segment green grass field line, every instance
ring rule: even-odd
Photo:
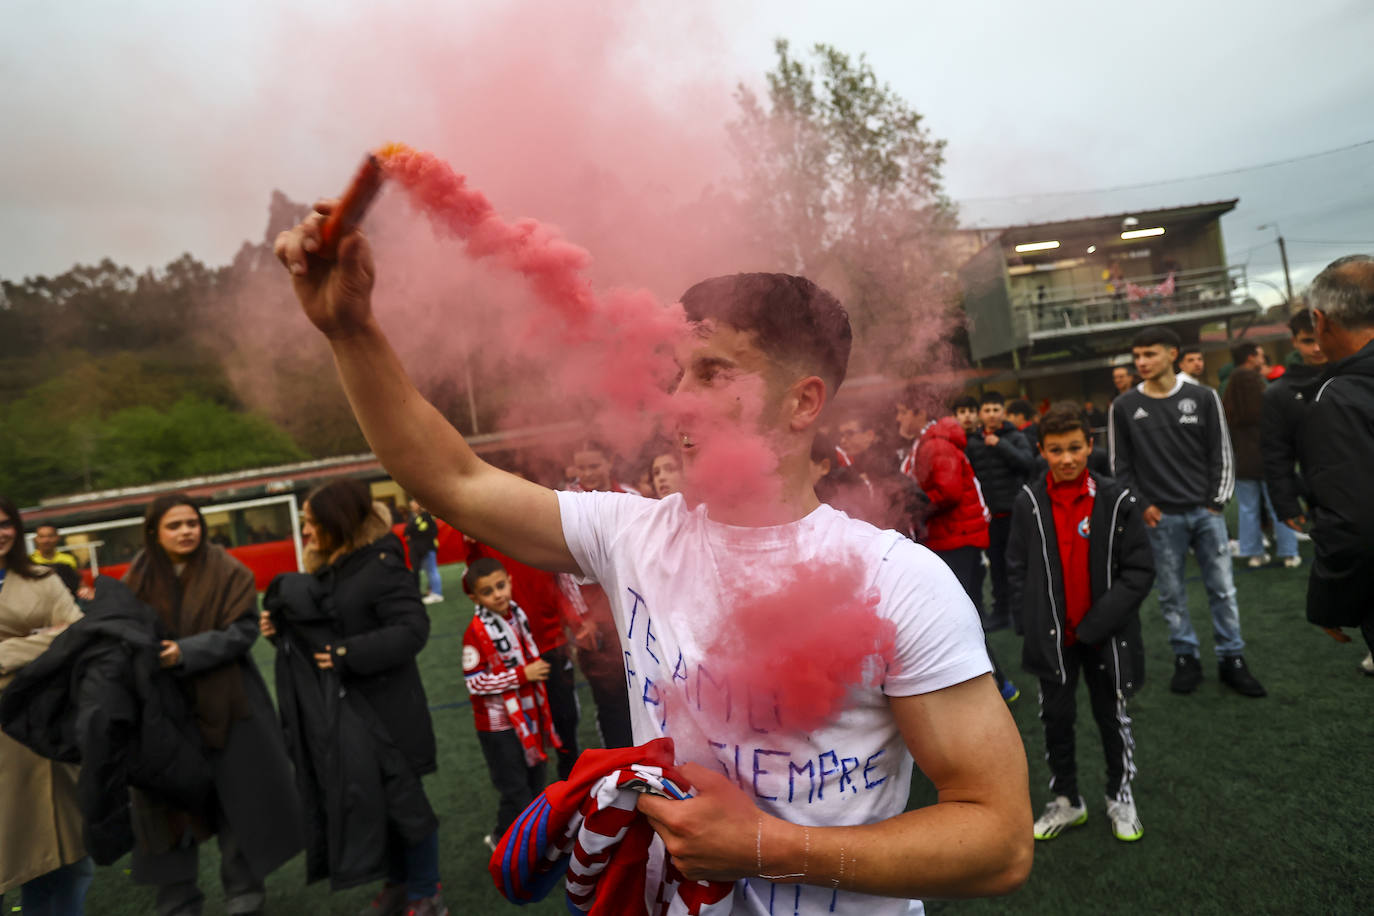
[[[1090,809],[1089,823],[1039,845],[1030,882],[1013,896],[991,900],[929,902],[934,914],[1220,913],[1368,913],[1374,884],[1368,837],[1374,818],[1374,727],[1370,716],[1374,682],[1354,670],[1365,650],[1360,642],[1339,646],[1303,619],[1307,568],[1250,571],[1235,569],[1248,662],[1270,692],[1268,699],[1244,699],[1217,683],[1204,596],[1196,577],[1189,583],[1190,606],[1203,643],[1205,683],[1193,696],[1173,696],[1166,688],[1173,660],[1154,596],[1142,608],[1147,654],[1147,685],[1129,708],[1136,734],[1136,796],[1146,836],[1134,844],[1114,840],[1103,813],[1104,764],[1097,734],[1081,692],[1078,745],[1081,789]],[[471,612],[460,588],[461,565],[442,569],[448,601],[430,607],[434,633],[420,660],[438,739],[439,771],[425,782],[439,817],[444,894],[455,916],[517,912],[498,896],[488,876],[482,837],[494,824],[496,802],[477,743],[458,662],[459,639]],[[305,886],[301,856],[268,879],[269,913],[283,914],[355,914],[370,900],[371,888],[330,894],[325,883]],[[86,911],[97,916],[145,916],[154,912],[152,889],[131,882],[124,862],[98,870]],[[1034,680],[1018,674],[1022,697],[1011,707],[1029,757],[1032,802],[1037,812],[1049,798]],[[214,843],[202,849],[201,878],[208,914],[222,914]],[[1020,642],[1006,632],[994,634],[991,643],[1010,671],[1019,671]],[[559,894],[519,911],[528,914],[567,913]],[[584,746],[595,743],[590,696],[581,690]],[[918,772],[913,782],[913,806],[929,803],[934,793]],[[260,641],[253,653],[270,683],[272,647]]]

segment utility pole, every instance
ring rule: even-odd
[[[1293,301],[1293,291],[1284,238],[1279,233],[1277,240],[1282,262],[1288,301],[1291,305]]]
[[[1285,280],[1285,285],[1287,293],[1287,300],[1286,305],[1291,305],[1293,301],[1293,292],[1289,267],[1286,250],[1286,245],[1279,226],[1277,223],[1259,225],[1256,230],[1275,229]]]

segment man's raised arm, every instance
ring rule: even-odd
[[[277,236],[274,252],[291,273],[294,290],[308,319],[328,338],[343,387],[368,444],[394,479],[435,513],[466,534],[518,560],[548,570],[579,572],[563,536],[556,493],[489,465],[473,452],[458,431],[418,392],[372,314],[371,298],[375,269],[368,241],[355,229],[339,240],[336,258],[321,255],[320,228],[335,201],[321,201],[301,224]]]

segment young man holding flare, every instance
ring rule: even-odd
[[[374,263],[366,238],[354,230],[341,237],[335,258],[321,257],[320,228],[332,204],[324,201],[302,224],[278,237],[276,247],[306,314],[328,339],[347,395],[368,441],[391,475],[453,526],[530,565],[595,578],[610,596],[632,683],[634,738],[640,744],[667,732],[674,738],[696,796],[683,801],[644,797],[639,804],[687,878],[736,881],[735,912],[907,914],[909,898],[982,896],[1012,892],[1027,879],[1033,853],[1024,748],[991,677],[977,617],[952,574],[931,553],[892,532],[881,532],[820,504],[810,483],[809,453],[819,416],[845,374],[851,332],[840,303],[802,278],[755,273],[704,281],[682,297],[693,330],[675,356],[682,370],[672,401],[693,405],[678,425],[686,472],[684,493],[654,501],[627,494],[554,492],[486,464],[414,387],[371,312]],[[833,719],[810,731],[789,729],[774,708],[752,706],[749,694],[712,681],[704,645],[740,623],[728,617],[741,587],[762,588],[837,553],[858,566],[880,616],[893,623],[892,656],[878,685],[846,694]],[[743,438],[766,444],[776,468],[729,500],[694,500],[692,466]],[[905,812],[913,759],[938,790],[938,803]]]

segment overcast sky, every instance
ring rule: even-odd
[[[493,51],[519,57],[526,33],[568,28],[567,55],[585,48],[589,70],[614,57],[637,92],[658,93],[665,110],[726,111],[731,84],[758,83],[773,61],[772,39],[785,36],[800,48],[820,40],[868,57],[878,74],[926,116],[931,133],[948,141],[946,186],[970,223],[1026,222],[1239,197],[1242,204],[1224,223],[1229,257],[1259,279],[1281,283],[1273,231],[1256,228],[1276,221],[1288,239],[1297,284],[1338,254],[1374,249],[1374,146],[1371,102],[1374,98],[1374,4],[1364,0],[1099,4],[1061,2],[793,2],[597,3],[599,43],[547,14],[550,4],[530,4],[528,22],[503,34],[462,27],[520,1],[467,0],[462,4],[407,4],[379,28],[375,6],[358,1],[209,3],[8,0],[0,5],[0,120],[5,137],[0,183],[0,278],[52,272],[107,256],[139,268],[164,264],[185,250],[214,265],[228,261],[243,240],[261,238],[268,196],[276,187],[303,201],[336,188],[363,149],[392,137],[423,143],[445,112],[438,98],[386,80],[423,59],[433,85],[450,66],[456,80]],[[1045,194],[1161,182],[1347,148],[1351,149],[1270,168],[1111,193]],[[321,54],[368,71],[372,85],[367,91],[314,64]],[[596,102],[601,115],[615,116],[614,92]],[[673,94],[689,81],[696,89],[691,103]],[[520,64],[537,70],[539,53]]]

